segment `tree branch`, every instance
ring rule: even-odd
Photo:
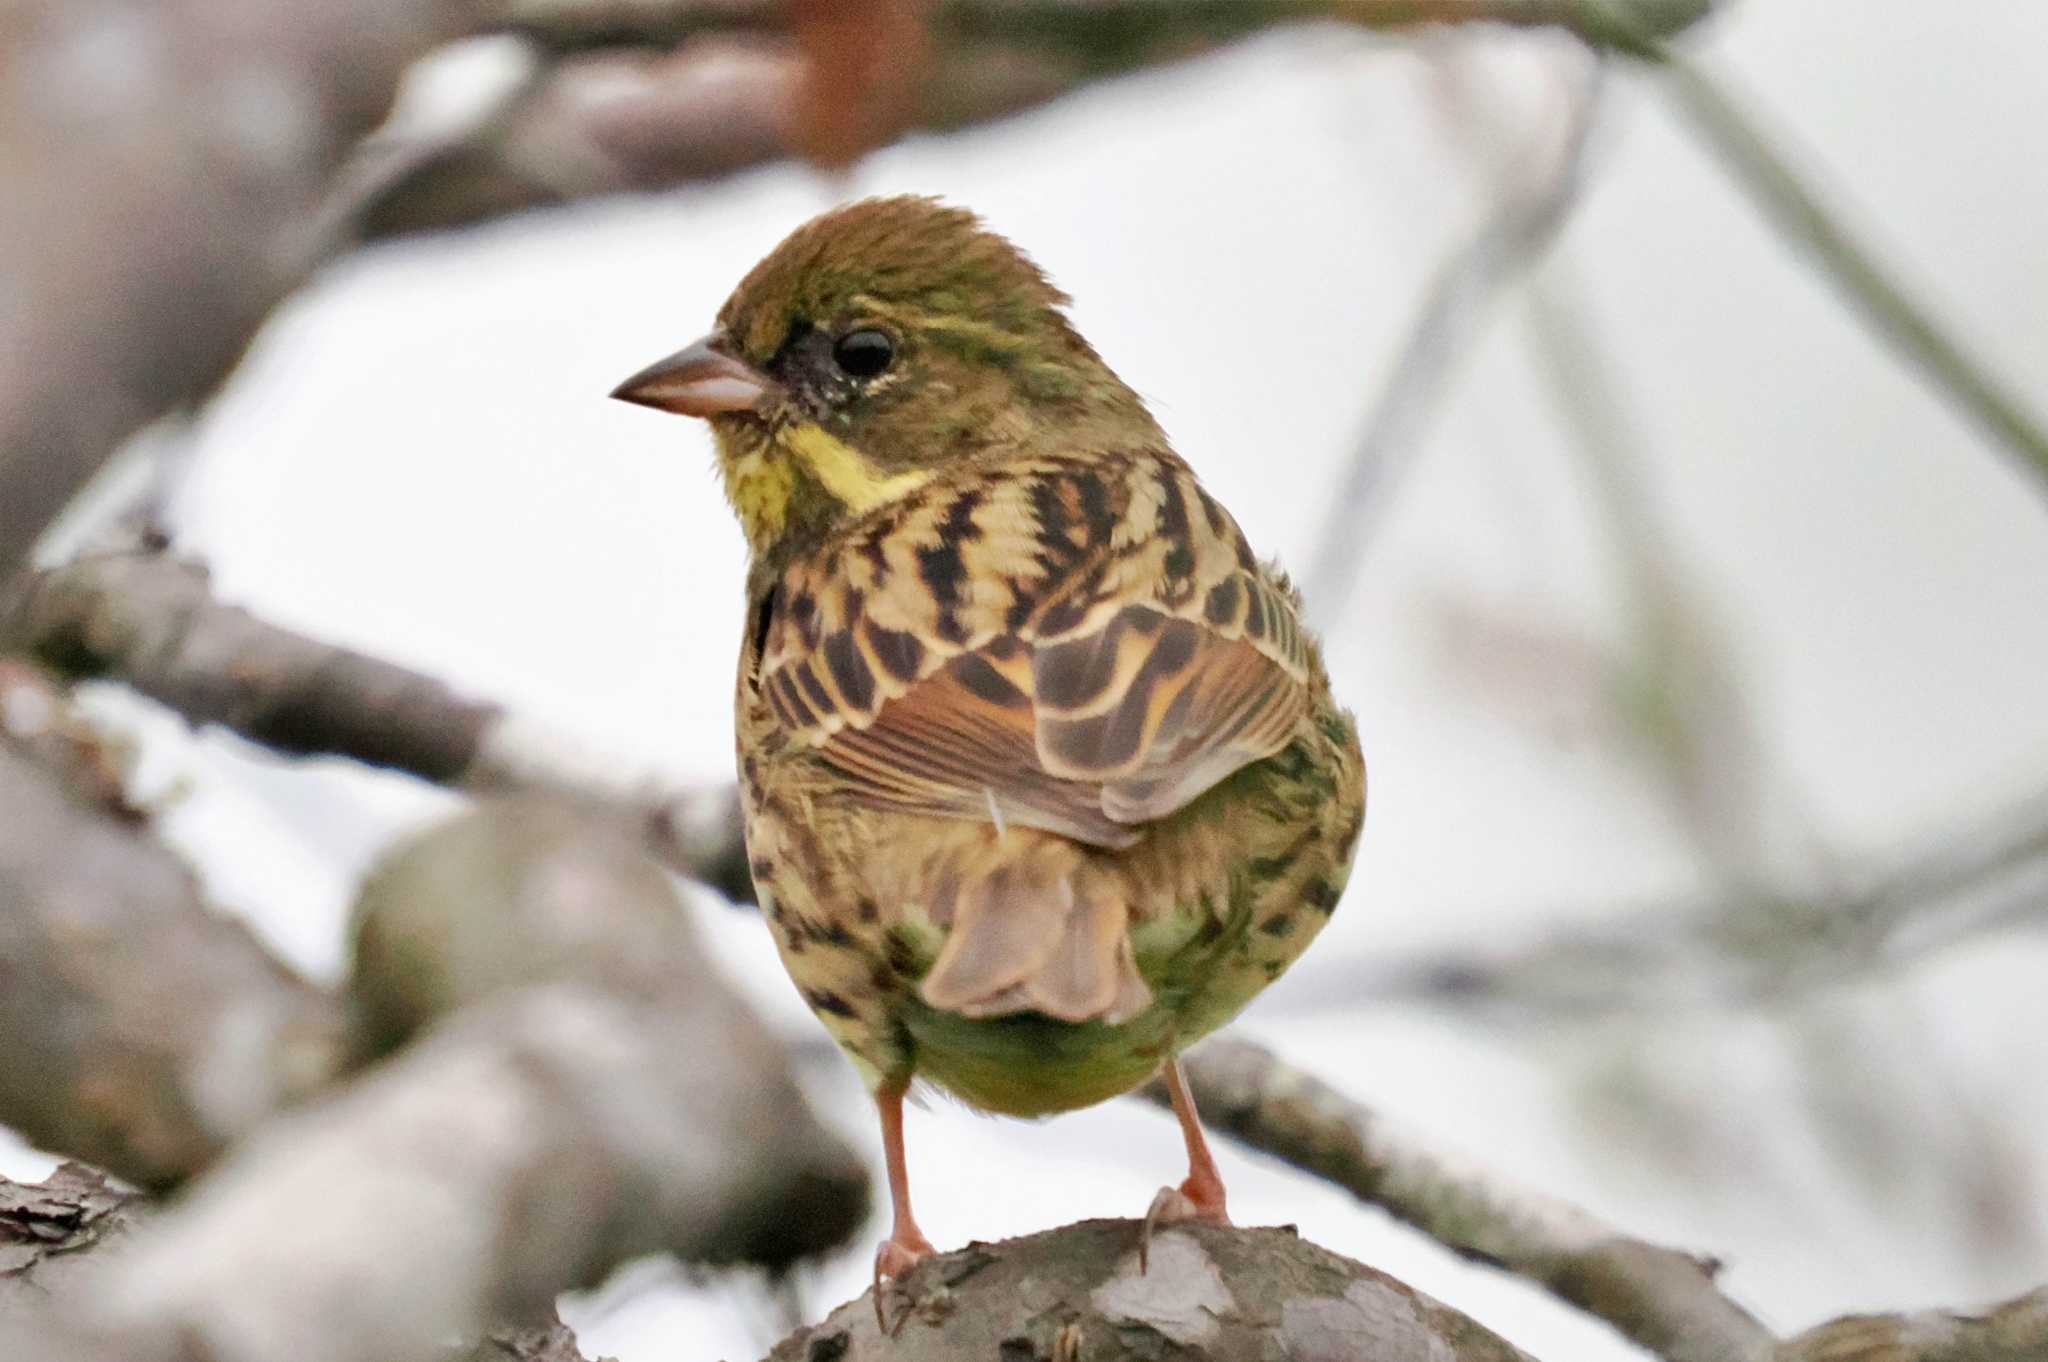
[[[866,1295],[779,1343],[765,1362],[956,1362],[967,1358],[1020,1362],[1239,1362],[1246,1358],[1369,1359],[1373,1362],[1534,1362],[1468,1317],[1370,1268],[1330,1253],[1282,1229],[1238,1229],[1200,1225],[1169,1228],[1153,1237],[1147,1272],[1137,1271],[1138,1221],[1093,1220],[1002,1243],[978,1244],[927,1260],[890,1288],[887,1309],[894,1337],[882,1334],[871,1297]]]
[[[78,1163],[65,1163],[41,1184],[22,1184],[0,1177],[0,1337],[13,1328],[26,1338],[44,1324],[36,1317],[56,1310],[89,1313],[93,1308],[96,1271],[104,1266],[126,1238],[146,1222],[151,1208],[145,1198],[109,1188],[103,1175]],[[572,1333],[550,1309],[545,1319],[526,1327],[493,1329],[463,1356],[460,1362],[586,1362]]]
[[[626,1258],[663,1250],[696,1261],[752,1261],[778,1268],[841,1242],[867,1213],[865,1166],[811,1115],[774,1040],[719,983],[702,958],[667,880],[626,834],[569,804],[528,800],[491,803],[421,838],[373,874],[360,905],[354,993],[365,1039],[402,1050],[328,1096],[266,1121],[101,1268],[89,1303],[68,1300],[57,1340],[0,1339],[0,1355],[156,1362],[202,1354],[214,1362],[425,1362],[500,1320],[544,1319],[556,1292],[593,1283]]]
[[[1424,421],[1439,401],[1456,360],[1474,344],[1494,302],[1542,257],[1564,226],[1583,180],[1584,157],[1598,104],[1600,70],[1596,62],[1567,96],[1560,128],[1534,174],[1522,169],[1523,182],[1504,187],[1499,201],[1473,236],[1442,261],[1429,281],[1396,358],[1379,385],[1361,435],[1331,497],[1306,575],[1308,596],[1322,620],[1336,619],[1359,575],[1358,569],[1398,473],[1415,458]]]
[[[260,322],[310,267],[300,239],[346,152],[383,117],[398,79],[414,58],[479,21],[482,0],[174,0],[23,0],[7,9],[7,60],[0,73],[0,154],[8,168],[10,211],[0,215],[0,258],[7,261],[9,295],[0,326],[0,577],[24,561],[35,538],[123,439],[166,410],[203,398],[237,358]]]
[[[1607,44],[1650,65],[1662,78],[1662,87],[1696,134],[1794,251],[1816,266],[1862,319],[1958,411],[2001,445],[2048,491],[2048,427],[2017,393],[1967,350],[1900,281],[1898,272],[1857,237],[1793,167],[1721,78],[1688,61],[1611,0],[1587,0],[1584,7]]]
[[[66,778],[31,754],[52,745],[64,718],[54,691],[18,666],[0,670],[0,929],[0,1120],[46,1147],[85,1158],[143,1186],[163,1186],[188,1176],[275,1111],[330,1079],[344,1063],[344,1016],[333,1000],[276,962],[241,925],[208,911],[186,866],[147,835],[129,811],[108,809],[99,766],[80,757]]]
[[[31,655],[72,678],[113,678],[174,709],[195,724],[221,724],[258,743],[289,754],[342,756],[470,791],[543,789],[630,811],[642,822],[653,848],[675,869],[742,903],[753,898],[735,796],[728,786],[690,790],[597,753],[490,703],[461,698],[444,683],[406,668],[280,628],[215,599],[203,567],[155,552],[95,555],[54,570],[23,574],[10,596],[0,599],[0,651]]]
[[[862,131],[820,125],[862,121],[860,89],[823,104],[810,96],[820,71],[848,64],[838,52],[803,34],[803,7],[776,0],[510,0],[500,22],[553,59],[532,93],[506,116],[450,138],[387,142],[371,150],[376,169],[360,175],[341,213],[366,237],[453,226],[513,211],[598,194],[653,190],[832,145],[840,159],[908,128],[948,131],[1012,116],[1104,79],[1195,58],[1274,27],[1319,20],[1381,31],[1451,23],[1563,28],[1589,38],[1605,27],[1589,24],[1577,0],[1070,0],[937,0],[923,37],[885,41],[866,83],[902,106],[867,121],[865,143],[844,144]],[[1658,35],[1676,35],[1709,12],[1708,0],[1637,0],[1634,21]]]
[[[1784,1344],[1776,1362],[2036,1362],[2048,1354],[2048,1286],[2043,1287],[1974,1315],[1936,1311],[1844,1317],[1810,1330]]]
[[[1195,1048],[1185,1059],[1185,1073],[1207,1125],[1342,1188],[1421,1230],[1460,1254],[1536,1281],[1561,1299],[1592,1314],[1669,1362],[1769,1362],[1776,1342],[1769,1332],[1715,1285],[1715,1262],[1639,1240],[1612,1228],[1577,1207],[1520,1187],[1430,1150],[1423,1141],[1254,1044],[1224,1038]],[[1164,1090],[1155,1082],[1144,1095],[1166,1105]]]
[[[1356,966],[1344,974],[1346,997],[1365,985],[1378,998],[1421,998],[1470,1008],[1499,1007],[1556,1014],[1595,1015],[1627,1009],[1757,1003],[1894,969],[1970,938],[2048,913],[2048,792],[2040,792],[1993,816],[1928,843],[1914,854],[1843,889],[1805,897],[1789,894],[1712,899],[1630,913],[1623,924],[1565,931],[1518,948],[1428,956],[1374,968],[1363,986]]]

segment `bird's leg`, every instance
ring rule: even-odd
[[[1189,1174],[1178,1188],[1162,1188],[1148,1210],[1141,1232],[1138,1253],[1141,1274],[1146,1270],[1152,1233],[1160,1225],[1196,1220],[1227,1226],[1231,1223],[1227,1215],[1225,1189],[1206,1140],[1196,1107],[1176,1057],[1167,1059],[1162,1071],[1183,1135],[1189,1159]]]
[[[902,1104],[908,1081],[889,1081],[876,1091],[875,1097],[882,1131],[886,1170],[892,1206],[892,1232],[877,1249],[874,1262],[873,1294],[878,1326],[888,1332],[883,1316],[883,1280],[898,1277],[935,1251],[915,1222],[910,1203],[902,1121]]]

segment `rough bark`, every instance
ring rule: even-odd
[[[887,1291],[888,1335],[878,1323],[872,1296],[864,1296],[778,1344],[766,1362],[1124,1362],[1531,1362],[1525,1354],[1467,1317],[1383,1274],[1306,1242],[1289,1229],[1235,1229],[1196,1225],[1162,1229],[1152,1241],[1147,1272],[1137,1271],[1138,1221],[1093,1220],[998,1244],[978,1244],[928,1260]]]
[[[65,1163],[41,1184],[23,1184],[0,1178],[0,1333],[23,1322],[29,1312],[61,1300],[114,1251],[109,1246],[126,1236],[135,1225],[141,1198],[109,1187],[103,1175],[78,1163]]]

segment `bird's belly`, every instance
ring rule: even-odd
[[[1011,1116],[1038,1117],[1092,1105],[1140,1085],[1156,1071],[1176,1042],[1177,1020],[1173,1009],[1157,1003],[1130,1021],[1115,1026],[1098,1021],[1071,1023],[1030,1012],[978,1019],[931,1008],[912,997],[899,1017],[915,1044],[918,1074],[977,1108]]]
[[[1154,996],[1151,1005],[1120,1025],[1101,1021],[1067,1022],[1032,1011],[977,1018],[930,1007],[913,993],[903,1000],[897,1017],[913,1043],[917,1073],[979,1109],[1032,1118],[1082,1108],[1125,1092],[1148,1080],[1169,1056],[1202,1037],[1236,1014],[1273,976],[1254,952],[1277,943],[1253,928],[1279,906],[1241,884],[1235,895],[1221,883],[1216,892],[1158,917],[1137,933],[1140,967]],[[1208,906],[1211,899],[1233,903],[1233,910],[1219,916]],[[1308,934],[1286,952],[1290,959]]]

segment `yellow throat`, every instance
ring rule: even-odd
[[[908,494],[931,479],[930,469],[890,473],[813,421],[778,426],[766,439],[743,450],[726,450],[721,462],[727,493],[748,539],[757,552],[777,538],[785,528],[800,469],[832,499],[858,515]]]

